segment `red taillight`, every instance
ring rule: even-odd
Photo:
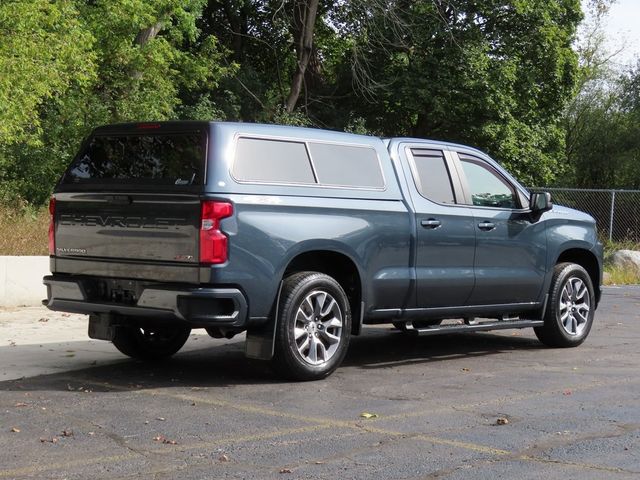
[[[49,255],[55,255],[55,215],[56,201],[54,197],[51,196],[49,206],[50,220],[48,234],[48,245]]]
[[[228,239],[226,235],[220,231],[220,220],[229,217],[233,214],[233,207],[231,203],[214,201],[203,201],[201,207],[200,248],[200,262],[206,264],[218,264],[226,262],[228,257]]]

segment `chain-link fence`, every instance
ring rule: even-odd
[[[534,191],[547,191],[551,193],[553,203],[581,210],[588,213],[594,217],[601,237],[616,241],[627,241],[640,242],[640,190],[615,190],[593,189],[557,188],[535,188]]]

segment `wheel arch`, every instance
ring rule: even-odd
[[[362,278],[354,260],[344,253],[330,250],[313,250],[300,253],[291,259],[287,265],[282,276],[283,279],[292,274],[303,271],[313,271],[323,273],[332,277],[341,285],[349,299],[352,315],[352,324],[351,333],[356,336],[360,333],[362,325]]]
[[[588,250],[581,248],[570,248],[560,253],[554,265],[565,262],[575,263],[583,267],[587,272],[592,282],[596,298],[596,307],[600,300],[601,272],[600,264],[595,254]]]

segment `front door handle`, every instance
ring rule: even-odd
[[[478,228],[485,231],[490,231],[494,229],[495,229],[495,224],[491,222],[486,221],[478,224]]]
[[[438,220],[431,218],[430,219],[424,220],[421,221],[421,225],[425,228],[434,229],[438,228],[441,226],[441,222]]]

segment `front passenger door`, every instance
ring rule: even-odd
[[[481,158],[468,154],[458,152],[459,167],[465,193],[465,200],[473,214],[476,237],[476,243],[474,267],[475,275],[475,285],[469,301],[469,305],[487,305],[537,302],[544,281],[546,258],[546,233],[543,223],[532,223],[527,206],[523,206],[516,189],[493,165]]]

